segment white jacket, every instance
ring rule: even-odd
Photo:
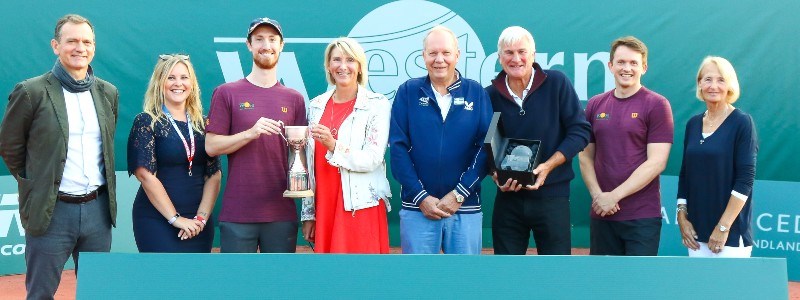
[[[373,207],[379,205],[379,198],[384,200],[388,211],[391,210],[389,200],[391,193],[390,187],[386,175],[385,153],[387,146],[390,125],[391,103],[384,95],[372,92],[359,85],[353,112],[344,120],[338,131],[338,138],[334,151],[327,151],[325,158],[330,165],[338,167],[341,175],[342,188],[345,211],[352,211],[355,216],[356,210]],[[310,101],[307,117],[309,124],[314,124],[318,123],[333,92],[332,90],[316,97]],[[314,139],[309,139],[306,148],[310,185],[312,190],[316,190],[316,182],[314,174],[314,151],[315,143]],[[315,220],[315,206],[314,197],[302,199],[301,221]]]

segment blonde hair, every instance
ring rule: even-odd
[[[152,117],[151,128],[153,128],[156,122],[162,119],[166,120],[166,116],[162,109],[166,99],[164,85],[174,67],[180,63],[184,64],[187,68],[191,82],[192,90],[186,100],[186,108],[191,120],[187,120],[192,126],[195,131],[204,132],[204,123],[202,106],[199,85],[192,65],[187,56],[179,54],[170,54],[160,56],[149,82],[144,98],[143,111]]]
[[[331,42],[327,47],[325,51],[324,62],[324,66],[327,80],[330,84],[335,85],[335,81],[329,71],[331,55],[334,49],[339,49],[342,53],[355,59],[359,66],[359,72],[356,79],[359,85],[366,87],[368,76],[365,51],[363,49],[357,41],[351,38],[345,37],[340,37]]]
[[[697,85],[696,92],[696,97],[701,101],[705,101],[702,96],[702,89],[700,83],[703,75],[702,73],[705,66],[712,64],[716,66],[724,80],[728,88],[726,99],[727,103],[731,104],[737,101],[740,95],[740,87],[736,73],[731,63],[727,59],[716,56],[707,56],[702,62],[698,70],[696,80]]]

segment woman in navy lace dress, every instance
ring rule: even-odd
[[[218,159],[207,155],[205,150],[204,121],[198,83],[188,55],[160,55],[145,95],[144,111],[136,116],[128,141],[128,172],[141,182],[133,207],[133,227],[135,239],[140,252],[211,252],[214,230],[210,217],[220,188],[221,173]]]

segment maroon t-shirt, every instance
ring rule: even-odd
[[[673,143],[674,127],[671,106],[666,98],[643,87],[629,98],[621,99],[614,96],[614,90],[592,97],[585,108],[586,115],[592,126],[590,143],[595,143],[595,157],[594,164],[597,180],[602,191],[609,192],[623,183],[647,158],[647,143]],[[661,217],[660,186],[659,179],[657,176],[653,181],[637,192],[619,201],[620,211],[610,216],[602,218],[591,211],[591,217],[604,220],[621,221],[657,217]]]
[[[221,213],[219,217],[219,221],[246,223],[284,221],[297,221],[295,200],[281,196],[287,187],[287,174],[288,170],[287,155],[288,148],[280,135],[263,135],[228,155],[228,169],[226,186],[223,196]],[[278,83],[271,88],[263,88],[254,85],[245,79],[221,85],[214,90],[206,128],[207,132],[222,135],[233,135],[251,128],[260,117],[283,121],[285,125],[307,125],[305,106],[305,102],[301,94]]]

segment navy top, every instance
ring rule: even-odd
[[[144,112],[136,116],[128,141],[128,171],[130,176],[138,167],[143,167],[156,176],[160,181],[178,213],[190,219],[196,214],[202,198],[205,180],[220,170],[220,164],[217,158],[207,156],[205,149],[205,137],[203,132],[194,131],[195,143],[195,154],[192,166],[192,177],[188,172],[189,165],[183,143],[168,119],[162,118],[151,127],[152,117]],[[133,204],[132,217],[133,229],[137,247],[140,252],[190,252],[207,253],[211,251],[214,235],[214,225],[210,217],[205,228],[199,235],[187,240],[180,240],[177,236],[179,230],[168,223],[152,204],[144,190],[140,186]],[[176,125],[190,144],[189,130],[186,122],[176,121]]]
[[[411,79],[399,86],[392,108],[389,141],[390,146],[391,172],[401,187],[402,209],[419,211],[419,204],[429,195],[440,199],[455,189],[466,199],[457,212],[459,214],[479,213],[481,209],[480,191],[481,181],[488,171],[487,155],[483,148],[483,141],[491,121],[492,115],[491,101],[482,86],[476,81],[461,77],[459,72],[459,78],[446,89],[452,97],[452,105],[444,121],[428,76]]]
[[[219,160],[215,157],[209,158],[205,150],[205,136],[203,132],[194,131],[196,147],[192,168],[193,177],[188,175],[188,162],[184,145],[170,122],[164,118],[155,123],[153,128],[150,128],[152,117],[145,113],[141,113],[136,116],[128,141],[128,172],[130,177],[138,167],[143,167],[152,173],[160,180],[177,211],[181,214],[190,218],[195,215],[201,200],[206,177],[213,175],[220,169]],[[160,214],[150,202],[141,186],[134,202],[134,214],[142,214],[162,218]],[[176,120],[176,124],[189,144],[190,139],[186,122]]]
[[[748,197],[743,209],[733,222],[725,245],[738,247],[740,237],[745,247],[754,244],[751,226],[752,210],[752,190],[754,181],[758,148],[757,135],[752,117],[736,108],[720,125],[714,133],[706,138],[702,136],[702,122],[703,114],[696,115],[687,122],[684,143],[683,159],[679,177],[678,198],[687,199],[688,217],[698,235],[698,241],[707,243],[711,234],[716,228],[731,196],[731,192],[735,191]]]
[[[578,97],[570,81],[562,72],[555,70],[542,70],[538,63],[533,63],[535,73],[531,89],[523,101],[522,108],[514,101],[506,86],[506,73],[502,70],[486,89],[492,103],[493,110],[502,114],[502,124],[506,135],[511,138],[535,140],[540,140],[541,162],[547,161],[557,150],[565,156],[566,162],[551,171],[542,187],[534,191],[522,190],[516,193],[533,196],[546,197],[568,197],[570,193],[570,182],[575,176],[571,163],[575,155],[583,150],[589,142],[591,127],[585,116]],[[525,113],[521,114],[520,109],[524,109]],[[502,193],[498,190],[498,196]]]

